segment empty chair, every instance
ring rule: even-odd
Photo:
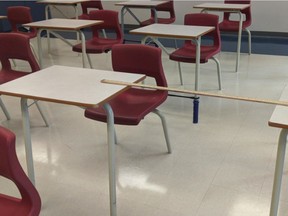
[[[231,14],[233,13],[225,12],[224,13],[223,20],[219,25],[220,31],[233,32],[238,32],[239,30],[239,22],[240,21],[231,19]],[[245,9],[240,12],[244,15],[244,19],[242,25],[242,30],[245,30],[248,34],[248,51],[250,55],[251,53],[251,33],[248,27],[251,26],[252,20],[251,11],[251,7],[249,7]],[[234,4],[250,4],[251,2],[251,0],[240,0],[236,1],[230,0],[225,0],[225,3]]]
[[[102,5],[101,0],[90,0],[92,1],[82,2],[81,3],[82,13],[79,17],[78,15],[78,19],[84,19],[88,20],[89,18],[89,9],[98,10],[103,10],[103,6]]]
[[[161,119],[165,136],[168,151],[170,154],[171,150],[166,125],[165,117],[156,108],[166,100],[168,94],[167,91],[153,90],[130,88],[109,101],[109,103],[113,110],[114,114],[114,120],[115,124],[124,125],[138,125],[145,116],[151,112],[156,113]],[[137,44],[124,44],[120,45],[115,45],[112,49],[112,65],[114,71],[145,74],[149,77],[153,78],[158,86],[167,86],[166,79],[163,70],[161,59],[161,51],[159,48]],[[106,122],[107,117],[105,111],[102,107],[97,108],[88,108],[85,112],[85,117],[97,121]]]
[[[32,52],[31,48],[29,44],[29,37],[25,35],[16,33],[0,33],[0,60],[2,67],[0,70],[0,85],[26,75],[31,74],[28,72],[33,72],[40,70],[40,68]],[[31,71],[27,72],[27,71],[18,70],[13,68],[9,60],[21,60],[27,63],[30,67]],[[10,116],[0,97],[0,105],[2,109],[5,114],[7,119],[10,119]],[[36,101],[37,107],[42,117],[45,122],[46,126],[49,126],[42,112],[40,107]],[[33,83],[30,84],[33,85]]]
[[[12,132],[5,128],[0,127],[0,176],[1,176],[10,180],[15,184],[19,191],[21,196],[20,198],[0,193],[0,209],[1,215],[6,216],[38,216],[40,212],[41,208],[41,200],[39,195],[37,191],[27,176],[24,172],[18,160],[15,149],[15,136]]]
[[[113,45],[118,44],[122,44],[123,42],[123,36],[119,23],[118,16],[118,12],[109,10],[100,10],[96,11],[91,11],[89,14],[89,19],[92,20],[103,20],[103,24],[95,25],[91,27],[92,31],[92,39],[86,41],[86,53],[87,53],[90,66],[92,69],[92,63],[89,54],[98,54],[110,51]],[[76,52],[82,52],[82,47],[81,43],[74,46],[73,46],[72,50]],[[107,34],[106,36],[102,33],[104,29]]]
[[[221,70],[219,61],[213,56],[220,52],[221,48],[221,42],[218,22],[219,18],[217,15],[201,13],[194,14],[186,14],[184,18],[184,25],[205,26],[211,26],[216,28],[213,31],[205,35],[213,40],[208,44],[203,45],[202,42],[200,49],[200,63],[206,63],[209,59],[213,59],[217,64],[218,80],[219,89],[221,89]],[[189,40],[186,40],[183,46],[170,54],[170,60],[178,61],[180,80],[182,86],[183,82],[181,71],[180,62],[192,63],[196,63],[196,45]],[[196,86],[198,86],[198,82],[197,84]]]
[[[157,13],[158,16],[157,17],[157,23],[167,24],[171,24],[171,23],[175,22],[176,16],[175,18],[174,2],[173,0],[161,5],[160,5],[156,7]],[[151,14],[150,18],[146,20],[141,22],[140,25],[143,26],[149,25],[155,23],[155,15],[154,10],[151,10]],[[168,16],[160,17],[158,17],[159,15],[159,11],[161,13],[168,13]]]
[[[31,14],[31,10],[29,7],[21,6],[12,6],[7,8],[7,18],[11,26],[11,28],[12,32],[17,33],[25,34],[26,35],[30,38],[33,38],[37,36],[37,32],[35,28],[25,29],[28,31],[22,31],[18,29],[21,29],[22,25],[28,23],[33,22],[32,16]]]

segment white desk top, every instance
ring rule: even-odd
[[[234,4],[216,3],[205,3],[201,4],[192,6],[195,8],[210,10],[213,10],[218,11],[216,10],[223,11],[239,11],[247,8],[250,7],[250,4]]]
[[[138,82],[144,79],[145,75],[109,71],[61,66],[53,66],[14,80],[10,82],[0,85],[0,94],[39,100],[86,107],[93,107],[107,102],[110,98],[130,87],[124,86],[101,83],[101,79],[112,79],[129,82]]]
[[[56,4],[61,5],[71,5],[78,4],[78,3],[90,1],[91,0],[41,0],[37,1],[37,3],[51,4],[58,5]]]
[[[121,2],[114,4],[118,6],[123,6],[139,8],[152,8],[157,6],[168,2],[169,1],[159,1],[161,0],[153,1],[140,1],[136,0],[138,1],[133,1]]]
[[[8,17],[4,16],[0,16],[0,19],[6,19]]]
[[[47,29],[72,30],[80,30],[80,29],[103,23],[103,21],[99,20],[92,20],[64,19],[55,18],[51,19],[34,22],[29,23],[22,25],[28,27],[43,28]]]
[[[288,129],[288,107],[286,106],[279,106],[277,105],[273,112],[273,113],[268,123],[268,125],[273,127],[284,128]],[[280,99],[282,101],[288,101],[288,84],[283,91],[281,96]]]
[[[210,32],[214,30],[214,27],[198,26],[185,25],[165,24],[159,24],[155,23],[157,24],[152,24],[147,26],[136,29],[130,31],[131,34],[136,34],[153,36],[162,37],[174,38],[185,39],[195,39]]]

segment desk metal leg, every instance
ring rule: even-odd
[[[117,215],[116,196],[116,189],[115,164],[115,139],[114,120],[114,116],[113,111],[110,105],[108,104],[104,104],[104,108],[107,114],[107,124],[108,144],[108,148],[109,168],[109,182],[110,202],[110,216],[115,216]]]
[[[41,69],[43,69],[43,64],[42,53],[42,49],[41,36],[41,32],[43,31],[42,29],[38,29],[37,38],[38,52],[39,64]],[[48,37],[49,33],[47,30],[47,37]],[[49,42],[49,39],[47,38],[48,40]]]
[[[124,21],[125,11],[126,7],[122,7],[121,12],[121,27],[123,35],[124,35],[125,31],[124,33]]]
[[[49,13],[51,18],[51,10],[50,5],[46,5],[45,8],[45,19],[48,20],[49,18]],[[48,29],[46,33],[47,33],[47,40],[48,48],[48,52],[49,54],[51,50],[50,39],[50,34]]]
[[[22,120],[24,136],[25,147],[26,155],[26,160],[27,166],[28,176],[32,183],[35,185],[34,165],[33,160],[32,147],[31,138],[30,125],[28,108],[27,99],[25,98],[21,98],[21,102]]]
[[[241,12],[237,13],[239,14],[239,25],[238,36],[237,51],[236,67],[236,72],[238,72],[240,59],[241,48],[241,44],[242,28],[243,20],[243,16]]]
[[[82,56],[83,68],[86,68],[86,63],[85,59],[86,57],[88,61],[88,59],[86,51],[86,42],[84,33],[80,30],[79,33],[81,36],[82,52]],[[91,67],[93,66],[91,65],[90,65]]]
[[[279,137],[277,154],[275,170],[274,178],[274,182],[272,196],[271,204],[270,209],[270,216],[277,216],[278,212],[279,200],[280,196],[282,177],[284,164],[286,145],[287,141],[288,129],[282,129]]]

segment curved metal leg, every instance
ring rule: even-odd
[[[272,196],[270,211],[270,216],[277,216],[278,212],[278,208],[280,195],[282,178],[284,163],[286,146],[287,140],[288,130],[286,129],[282,129],[279,137],[276,162],[275,168],[274,181]]]
[[[24,140],[25,144],[26,160],[27,166],[28,176],[32,183],[35,185],[35,181],[34,166],[32,149],[31,136],[30,127],[29,114],[28,110],[27,99],[25,98],[21,98],[21,102],[22,120],[23,126]]]
[[[110,105],[106,103],[103,106],[107,114],[107,128],[108,144],[108,148],[109,168],[109,183],[110,203],[110,216],[116,216],[117,214],[116,194],[116,179],[115,172],[116,174],[115,168],[116,170],[115,159],[115,137],[114,120],[114,116],[113,111]]]
[[[251,39],[251,33],[249,29],[245,29],[248,34],[248,52],[250,56],[251,54],[251,46],[252,48]]]
[[[164,116],[159,110],[155,109],[154,111],[151,111],[156,114],[160,117],[162,124],[165,137],[167,147],[168,153],[171,153],[172,152],[169,138],[167,127],[166,120]]]
[[[180,80],[181,85],[183,86],[183,79],[181,67],[180,62],[178,62],[178,69]]]
[[[221,72],[221,68],[220,63],[218,59],[214,57],[211,58],[216,62],[217,67],[218,79],[219,90],[223,89],[222,88],[222,84],[220,83],[222,83],[221,79],[222,80]]]

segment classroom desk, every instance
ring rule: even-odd
[[[270,216],[277,216],[278,212],[279,201],[281,188],[282,177],[285,157],[285,151],[287,142],[288,128],[288,107],[282,106],[276,106],[276,107],[268,123],[270,127],[274,127],[282,129],[281,130],[279,137],[278,144],[277,156],[276,161],[274,178],[273,189],[271,203],[270,212]],[[280,98],[281,101],[287,101],[288,99],[288,86],[286,86],[282,93],[281,97]]]
[[[239,26],[238,35],[237,52],[236,63],[236,67],[235,71],[237,72],[239,68],[240,58],[241,44],[242,26],[243,20],[243,16],[241,12],[241,10],[245,9],[251,6],[249,5],[251,4],[234,4],[216,3],[205,3],[201,4],[192,6],[195,8],[202,9],[202,12],[213,11],[222,12],[226,12],[237,13],[239,16]]]
[[[162,4],[164,4],[168,2],[168,0],[166,1],[162,1],[158,0],[156,1],[134,1],[120,2],[115,4],[115,5],[120,6],[122,6],[121,13],[121,27],[123,34],[124,32],[124,17],[127,12],[140,24],[141,22],[137,17],[130,9],[130,8],[147,9],[153,10],[155,14],[155,23],[157,23],[157,12],[156,7]]]
[[[0,21],[2,19],[6,19],[8,17],[6,16],[0,16]]]
[[[45,101],[78,106],[86,108],[87,107],[103,106],[107,113],[107,122],[109,166],[109,181],[110,203],[110,216],[116,216],[116,193],[115,170],[115,159],[114,120],[113,111],[109,105],[109,100],[129,87],[125,86],[114,85],[101,83],[101,79],[115,79],[130,82],[141,82],[145,77],[145,75],[117,72],[62,66],[53,66],[1,85],[0,88],[0,95],[7,95],[21,98],[21,107],[26,155],[26,159],[28,170],[28,175],[31,181],[35,184],[34,170],[32,148],[30,128],[27,100],[29,99]]]
[[[51,32],[49,32],[66,43],[71,46],[74,46],[70,42],[65,39],[60,35],[52,31],[59,31],[78,32],[81,36],[81,41],[83,49],[82,57],[83,67],[87,67],[86,66],[85,56],[87,58],[86,50],[85,37],[84,33],[83,33],[82,29],[85,28],[102,23],[104,21],[98,20],[85,20],[65,19],[61,19],[53,18],[55,19],[51,19],[35,22],[24,24],[23,26],[36,28],[38,30],[37,37],[38,50],[39,62],[41,68],[43,68],[42,57],[42,49],[41,36],[41,32],[44,30],[51,30]]]
[[[143,45],[149,39],[156,43],[161,49],[169,55],[169,53],[165,47],[161,43],[157,38],[169,38],[186,40],[190,40],[196,44],[196,53],[195,76],[195,88],[196,92],[199,89],[198,84],[199,84],[200,64],[200,55],[201,37],[206,34],[214,30],[214,27],[200,26],[181,25],[169,24],[159,24],[158,23],[135,29],[130,31],[131,34],[146,35],[142,41]],[[198,114],[199,98],[195,96],[194,101],[193,123],[198,123]]]
[[[55,9],[65,17],[68,18],[62,11],[57,8],[57,6],[70,6],[74,8],[75,14],[75,19],[78,19],[79,14],[78,9],[78,4],[80,4],[80,3],[89,1],[91,0],[40,0],[36,3],[46,4],[45,9],[45,15],[46,19],[49,19],[49,14],[51,11],[51,7],[55,8]]]

